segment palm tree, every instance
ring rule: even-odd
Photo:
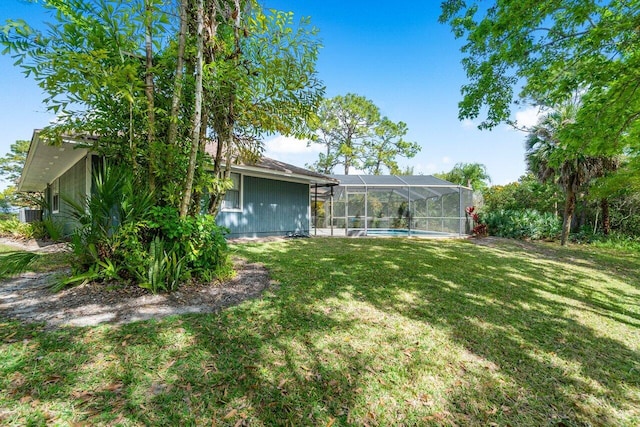
[[[470,187],[475,191],[482,191],[488,187],[487,183],[492,181],[487,172],[485,165],[478,163],[457,163],[450,172],[435,174],[434,176],[459,185]]]
[[[578,102],[566,105],[543,116],[538,123],[531,130],[525,141],[527,166],[529,170],[536,175],[541,182],[553,182],[559,185],[564,192],[566,197],[563,220],[561,245],[565,245],[569,235],[576,205],[576,198],[579,190],[589,184],[594,178],[604,175],[605,172],[614,168],[615,160],[609,157],[600,157],[587,156],[578,148],[565,142],[561,136],[561,130],[574,123],[579,106]]]

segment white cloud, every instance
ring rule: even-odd
[[[451,159],[447,156],[446,156],[442,158],[441,162],[446,165],[446,164],[450,164],[451,163]]]
[[[476,128],[477,126],[477,124],[473,121],[469,119],[465,119],[463,120],[462,120],[461,124],[464,129]]]
[[[277,158],[277,155],[286,154],[311,154],[321,152],[323,146],[313,143],[309,146],[308,145],[307,140],[302,140],[290,137],[279,135],[269,140],[265,141],[265,153],[268,157],[272,156]]]
[[[516,111],[515,118],[518,128],[528,128],[532,127],[537,124],[541,116],[542,116],[548,111],[542,108],[534,106],[532,106],[517,112]]]

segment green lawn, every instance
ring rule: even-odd
[[[73,423],[136,425],[381,425],[558,425],[640,425],[640,253],[579,247],[561,248],[555,245],[506,242],[495,248],[481,247],[465,241],[433,241],[398,239],[304,239],[233,247],[241,255],[265,264],[278,284],[272,293],[214,315],[190,315],[117,327],[106,326],[48,332],[39,326],[26,326],[4,319],[0,331],[0,425]]]

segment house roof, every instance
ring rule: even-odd
[[[303,168],[266,157],[262,157],[256,162],[252,164],[239,163],[232,166],[232,170],[260,172],[278,176],[307,181],[312,184],[325,185],[335,185],[340,184],[338,180],[329,176],[325,175]]]
[[[82,143],[94,142],[97,137],[89,136],[64,136],[60,144],[50,144],[42,135],[41,130],[34,130],[27,158],[16,190],[23,192],[37,192],[44,191],[46,187],[86,155],[90,151]],[[237,163],[230,167],[235,171],[270,177],[278,177],[318,185],[337,185],[338,181],[328,176],[269,158],[264,157],[252,164]],[[210,152],[209,146],[206,151]]]
[[[41,130],[35,130],[33,134],[31,142],[25,163],[17,188],[21,192],[40,192],[46,189],[47,185],[63,174],[70,167],[76,163],[88,153],[88,149],[79,145],[80,141],[88,142],[88,138],[84,137],[63,137],[62,141],[58,144],[49,144],[42,136]]]
[[[389,187],[409,187],[413,186],[420,187],[458,187],[458,185],[435,177],[431,175],[406,175],[401,176],[393,175],[329,175],[333,178],[339,180],[341,186],[366,186]]]
[[[340,182],[329,176],[267,157],[263,156],[253,162],[244,161],[239,159],[237,153],[232,156],[231,169],[237,172],[245,172],[257,175],[277,176],[292,180],[306,182],[312,184],[321,186],[328,185],[336,185]],[[215,141],[211,141],[205,145],[205,152],[214,157],[217,150],[217,145]]]
[[[427,199],[444,195],[457,193],[461,190],[470,190],[472,189],[440,179],[430,175],[409,175],[405,176],[387,175],[331,175],[332,178],[339,180],[340,184],[335,194],[340,194],[346,189],[350,191],[359,191],[376,189],[380,189],[407,197],[413,200]]]

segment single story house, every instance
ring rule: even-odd
[[[217,223],[230,229],[229,237],[248,237],[279,236],[309,233],[311,226],[310,187],[338,184],[337,180],[327,176],[268,158],[263,158],[255,164],[250,165],[240,164],[231,166],[231,175],[234,185],[227,193],[217,216]],[[35,130],[18,186],[18,192],[43,192],[48,208],[44,215],[62,223],[65,234],[70,234],[74,228],[70,215],[71,209],[60,195],[82,202],[91,191],[93,170],[100,164],[99,157],[78,143],[87,140],[87,136],[80,139],[68,137],[59,145],[49,145],[41,136],[41,131]]]

